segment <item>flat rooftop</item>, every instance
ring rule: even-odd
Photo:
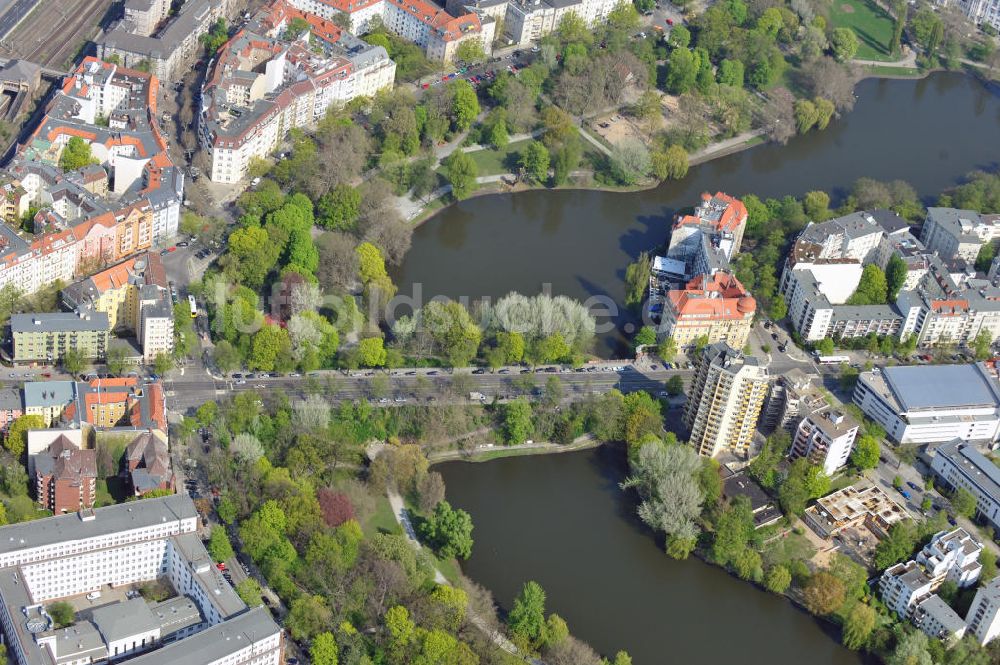
[[[82,515],[94,517],[85,521],[78,512],[0,527],[0,554],[4,554],[63,542],[84,540],[111,533],[126,531],[165,522],[193,518],[197,516],[194,504],[188,495],[175,494],[170,496],[148,499],[109,506],[88,511]]]
[[[995,382],[976,363],[955,365],[924,365],[887,367],[882,371],[890,388],[906,411],[939,408],[977,406],[997,406],[1000,402],[1000,393]]]

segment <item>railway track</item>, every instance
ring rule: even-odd
[[[102,15],[109,5],[111,0],[41,0],[34,11],[13,33],[8,40],[12,45],[12,51],[18,56],[33,62],[59,69],[63,68],[67,61],[94,32]]]

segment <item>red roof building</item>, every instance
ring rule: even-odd
[[[690,280],[683,289],[669,291],[666,295],[663,316],[663,325],[666,335],[673,338],[680,349],[694,344],[698,338],[706,338],[708,343],[726,342],[735,349],[742,349],[747,343],[756,309],[756,302],[735,276],[728,272],[721,271],[711,275],[701,275]]]

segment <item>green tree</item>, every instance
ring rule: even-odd
[[[72,136],[64,146],[60,154],[59,165],[62,170],[67,172],[76,170],[88,165],[99,163],[92,155],[90,144],[80,137]]]
[[[321,595],[302,594],[294,599],[291,603],[290,609],[286,619],[286,626],[294,639],[306,641],[313,639],[332,623],[332,612]]]
[[[63,601],[57,601],[47,606],[46,611],[52,619],[57,628],[64,628],[73,624],[76,618],[75,611],[70,603]]]
[[[211,55],[216,53],[228,40],[228,31],[225,19],[220,17],[211,27],[209,31],[200,35],[199,40],[204,46],[207,53]]]
[[[309,23],[304,18],[296,16],[290,21],[285,30],[284,39],[291,41],[298,39],[301,35],[309,31],[310,27]]]
[[[815,104],[811,101],[806,99],[799,99],[794,104],[794,113],[796,121],[796,125],[799,133],[803,134],[809,131],[815,125],[819,118],[818,111]]]
[[[865,266],[857,288],[847,301],[848,305],[881,305],[887,303],[888,287],[886,277],[882,270],[876,265],[870,264]]]
[[[843,643],[848,649],[858,650],[866,644],[877,623],[877,613],[871,606],[859,602],[854,605],[848,614],[844,623],[842,639]]]
[[[876,468],[879,462],[881,453],[878,439],[869,435],[861,434],[858,438],[852,451],[850,457],[850,461],[853,466],[859,470],[863,471]]]
[[[791,574],[785,566],[781,565],[773,565],[766,572],[763,583],[767,590],[777,594],[783,594],[788,588],[792,582]]]
[[[982,566],[982,571],[980,575],[980,583],[985,585],[995,578],[997,574],[997,561],[996,557],[989,548],[984,548],[979,557],[979,561]]]
[[[682,179],[687,175],[689,168],[689,157],[687,151],[680,145],[675,144],[668,147],[664,150],[653,150],[650,155],[650,165],[652,173],[660,180],[673,179]]]
[[[62,356],[61,363],[66,373],[73,375],[78,375],[83,369],[85,365],[85,359],[83,355],[80,351],[71,348],[66,350]]]
[[[223,562],[228,560],[234,556],[234,552],[227,534],[224,527],[220,526],[212,529],[207,549],[215,562]]]
[[[480,113],[480,107],[475,89],[466,79],[455,79],[449,85],[452,97],[452,109],[453,124],[456,131],[463,131],[469,128]]]
[[[661,341],[657,348],[657,355],[663,360],[667,362],[672,362],[677,353],[676,341],[671,336]]]
[[[435,508],[433,514],[420,524],[420,534],[441,556],[448,558],[454,558],[468,559],[471,555],[473,544],[472,534],[473,526],[471,517],[466,511],[459,509],[453,509],[447,501],[441,501]]]
[[[283,352],[290,353],[290,341],[288,331],[277,325],[265,325],[252,336],[251,347],[247,362],[248,368],[265,371],[273,371],[280,356]]]
[[[748,500],[744,497],[737,497],[722,513],[718,518],[711,550],[711,556],[713,560],[722,565],[734,565],[755,537],[756,533],[754,526],[752,510]]]
[[[900,54],[902,35],[905,27],[907,15],[907,5],[906,0],[894,0],[892,4],[894,19],[893,33],[890,45],[890,54],[895,55]]]
[[[519,398],[508,402],[501,407],[501,416],[502,420],[501,431],[504,443],[508,445],[516,445],[524,443],[531,435],[533,431],[532,411],[530,403],[525,398]]]
[[[880,540],[875,550],[874,563],[876,570],[881,571],[893,565],[910,557],[916,547],[916,535],[913,528],[910,524],[901,522],[893,525],[890,529],[887,537]]]
[[[333,634],[329,632],[322,632],[315,636],[309,650],[310,660],[313,665],[338,665],[338,648]]]
[[[476,187],[476,180],[478,176],[478,167],[470,155],[460,151],[456,151],[444,160],[442,174],[447,182],[451,185],[453,198],[460,200],[467,198]]]
[[[349,231],[355,227],[360,213],[362,198],[361,193],[355,188],[347,184],[341,183],[322,196],[317,203],[317,223],[326,228]]]
[[[895,648],[885,661],[887,665],[934,665],[934,661],[928,650],[928,639],[926,634],[919,630],[907,628],[898,639]]]
[[[975,269],[980,272],[986,273],[988,272],[996,254],[996,249],[993,242],[987,242],[981,246],[977,254],[974,264]]]
[[[682,25],[677,25],[672,28],[668,40],[668,45],[674,49],[687,49],[691,42],[691,33],[689,29]]]
[[[369,337],[361,340],[358,345],[358,352],[361,365],[367,367],[380,367],[385,365],[387,356],[382,337]]]
[[[887,285],[887,294],[889,302],[894,302],[908,275],[908,269],[905,262],[897,255],[893,254],[889,260],[886,269],[885,274]]]
[[[645,346],[654,346],[656,343],[656,330],[651,326],[642,326],[636,334],[632,341],[633,348],[638,349]]]
[[[848,28],[837,28],[832,31],[830,38],[831,46],[835,59],[841,62],[846,62],[854,58],[860,45],[859,39],[852,29]]]
[[[823,569],[811,576],[804,586],[803,591],[803,600],[806,607],[810,612],[819,616],[829,615],[838,610],[843,604],[845,600],[845,590],[843,582],[830,573]]]
[[[515,598],[510,612],[507,619],[508,628],[513,635],[536,647],[547,642],[548,633],[545,618],[545,608],[546,596],[544,591],[540,585],[533,581],[528,581],[524,585],[520,594]]]
[[[666,381],[665,388],[667,393],[672,396],[677,396],[683,394],[684,386],[683,378],[679,375],[673,375]]]
[[[680,95],[686,93],[694,86],[698,71],[698,65],[695,60],[694,54],[686,48],[675,48],[671,53],[668,59],[666,82],[666,88],[671,94]]]
[[[625,280],[626,284],[625,305],[638,312],[649,289],[649,284],[651,265],[651,258],[648,252],[642,252],[635,261],[629,264],[626,269]]]
[[[973,341],[972,346],[975,355],[978,360],[986,360],[992,355],[991,348],[993,339],[990,331],[982,328]]]
[[[9,426],[4,441],[4,447],[16,458],[20,458],[26,447],[28,430],[45,429],[45,423],[41,415],[23,415],[14,420]]]
[[[951,497],[952,506],[957,514],[971,519],[975,514],[977,506],[975,497],[969,492],[963,488],[958,488]]]
[[[548,178],[550,159],[549,151],[541,141],[532,141],[526,146],[519,159],[519,165],[524,169],[531,179],[539,183],[544,183]]]
[[[723,59],[719,65],[718,70],[718,82],[723,85],[727,85],[739,89],[743,88],[744,84],[744,66],[742,62],[738,60]],[[674,31],[678,30],[675,26]]]
[[[120,376],[124,373],[127,366],[126,359],[126,352],[124,348],[120,346],[116,346],[107,350],[106,358],[106,362],[109,373],[116,376]]]
[[[263,605],[261,586],[253,577],[247,577],[235,586],[235,591],[243,602],[251,608]]]
[[[454,56],[457,61],[469,64],[481,63],[487,58],[481,40],[475,39],[464,39],[456,49]]]
[[[817,343],[816,350],[823,356],[829,356],[833,354],[835,350],[835,346],[833,340],[828,337],[821,340]]]
[[[806,193],[803,199],[803,207],[806,215],[812,220],[817,222],[827,220],[830,216],[829,208],[830,200],[829,194],[820,190],[815,190]]]

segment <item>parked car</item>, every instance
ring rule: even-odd
[[[101,591],[97,590],[91,592],[86,595],[86,599],[92,601],[101,598]]]
[[[921,487],[915,483],[911,481],[907,481],[907,486],[916,491],[920,491]]]
[[[911,498],[911,494],[908,492],[904,490],[900,489],[899,492],[902,496],[908,500]]]

